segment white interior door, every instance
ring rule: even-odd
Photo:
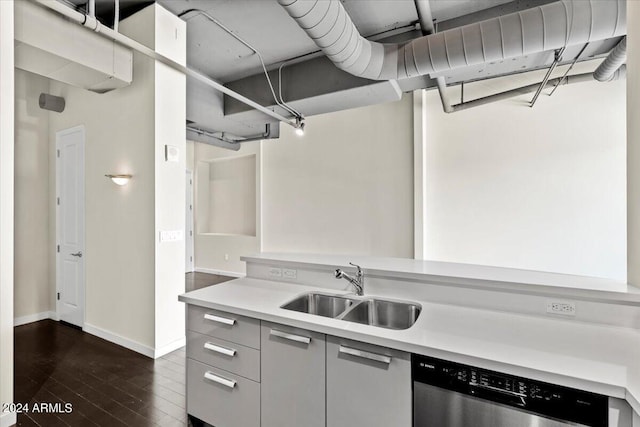
[[[85,132],[83,126],[61,131],[56,133],[56,150],[57,230],[57,260],[56,264],[57,290],[57,313],[60,320],[80,327],[84,327],[85,293],[85,263],[86,257],[84,252],[85,230],[84,201],[84,152]]]
[[[194,233],[193,226],[194,222],[193,217],[194,217],[193,206],[193,176],[192,171],[186,170],[186,217],[185,228],[186,248],[185,252],[186,256],[186,273],[195,271],[194,264]]]

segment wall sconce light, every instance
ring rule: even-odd
[[[119,186],[123,186],[127,184],[132,177],[132,175],[128,174],[121,174],[115,175],[107,174],[105,176],[111,179],[113,183],[114,183]]]

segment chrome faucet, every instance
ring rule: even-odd
[[[349,264],[357,268],[356,276],[355,278],[339,269],[335,269],[335,278],[339,279],[342,278],[346,280],[355,287],[356,291],[356,295],[361,296],[364,294],[364,275],[360,266],[349,262]]]

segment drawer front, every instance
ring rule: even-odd
[[[189,305],[187,312],[187,329],[196,332],[253,348],[260,349],[260,324],[259,320],[193,305]]]
[[[260,351],[255,349],[195,332],[191,331],[187,331],[187,357],[197,360],[201,362],[250,379],[260,383]]]
[[[260,384],[237,375],[218,369],[209,366],[192,359],[187,359],[187,412],[192,415],[214,426],[223,427],[260,427]]]

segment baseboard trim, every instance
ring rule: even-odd
[[[15,425],[17,422],[17,414],[14,412],[8,412],[6,413],[2,413],[0,416],[0,427],[9,427]]]
[[[14,318],[14,327],[20,326],[31,323],[47,319],[57,320],[57,314],[52,311],[46,311],[42,312],[33,314]]]
[[[146,356],[153,359],[155,355],[155,350],[151,347],[145,345],[138,342],[106,330],[87,323],[85,323],[83,328],[84,332],[94,335],[105,340],[121,346]]]
[[[186,337],[183,337],[159,348],[156,348],[155,351],[154,358],[159,358],[176,350],[186,345]]]
[[[246,277],[246,273],[241,273],[229,271],[214,269],[196,267],[194,271],[197,272],[203,273],[220,275],[239,278]]]

